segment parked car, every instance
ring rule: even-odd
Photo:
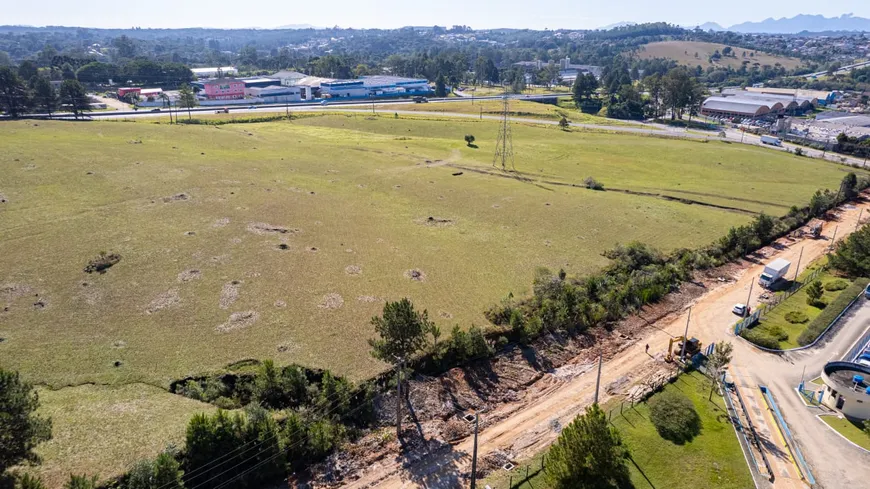
[[[418,96],[413,99],[415,103],[428,103],[428,98],[420,96]]]
[[[161,109],[159,108],[153,108],[155,109],[151,109],[150,112],[161,112]]]
[[[248,109],[257,109],[257,106],[251,105],[252,106],[248,106]]]
[[[323,100],[319,103],[323,106],[324,106],[328,105],[328,101],[327,100]]]
[[[746,305],[742,303],[739,303],[733,306],[732,312],[742,317],[748,315],[749,311],[749,310]]]
[[[870,299],[870,285],[869,283],[867,287],[866,287],[864,292],[865,298]]]

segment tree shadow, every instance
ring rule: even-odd
[[[652,482],[639,465],[633,458],[629,453],[628,458],[637,470],[652,489],[656,489],[655,485]],[[632,489],[636,487],[629,480],[628,485],[624,486],[627,489]]]
[[[478,149],[479,147],[478,145],[473,143],[469,143],[468,145],[467,143],[467,147],[474,149]]]
[[[435,488],[439,489],[464,487],[464,480],[465,474],[461,474],[457,463],[469,461],[471,457],[467,453],[456,451],[452,445],[438,440],[427,440],[419,435],[416,430],[403,432],[404,447],[395,461],[400,462],[403,470],[402,477],[423,488]]]
[[[790,455],[780,448],[768,438],[764,434],[760,433],[756,429],[756,433],[761,444],[765,450],[772,454],[777,458],[783,460],[790,460]]]

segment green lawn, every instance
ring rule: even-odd
[[[810,323],[821,313],[822,309],[807,304],[806,286],[778,305],[756,325],[755,329],[766,332],[778,327],[783,329],[788,335],[788,339],[780,341],[780,349],[788,349],[798,347],[797,339]],[[786,314],[793,311],[803,312],[810,319],[805,323],[790,323],[785,318]],[[851,280],[833,275],[830,271],[824,271],[817,278],[824,285],[835,280],[844,280],[851,284]],[[803,282],[814,269],[824,265],[826,258],[813,264],[804,271],[798,279],[799,284]],[[822,299],[830,303],[844,291],[829,291],[825,290]]]
[[[639,404],[633,409],[626,410],[621,417],[617,408],[613,414],[612,423],[620,432],[637,466],[629,463],[633,485],[637,489],[659,488],[678,489],[692,489],[700,487],[714,487],[718,489],[745,489],[753,486],[750,472],[733,428],[728,421],[728,417],[722,397],[714,396],[714,402],[708,401],[709,387],[700,373],[693,372],[681,376],[675,383],[667,386],[665,390],[679,390],[693,401],[702,421],[702,430],[699,436],[683,445],[677,445],[662,438],[649,420],[649,411],[646,404]],[[541,467],[540,456],[512,470],[516,489],[548,489],[545,475],[542,470],[520,485],[515,482],[524,478],[527,464],[532,474]],[[496,489],[508,489],[509,474],[501,470],[484,481]]]
[[[861,423],[851,421],[845,418],[841,418],[836,416],[821,416],[820,418],[827,424],[850,441],[858,445],[866,450],[870,450],[870,436],[864,431]]]

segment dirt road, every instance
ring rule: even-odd
[[[534,398],[498,407],[498,411],[511,413],[499,421],[484,428],[479,436],[478,449],[481,456],[496,450],[508,451],[517,459],[530,457],[554,441],[557,434],[551,427],[554,419],[564,426],[592,402],[595,380],[595,370],[583,369],[585,373],[565,379],[558,371],[546,374],[539,382],[549,382],[553,384],[535,393]],[[860,208],[870,209],[870,204],[864,203],[859,206],[844,206],[836,219],[825,224],[822,239],[781,240],[768,256],[745,269],[735,282],[721,284],[699,298],[691,308],[690,336],[696,336],[704,343],[726,340],[736,343],[732,327],[737,318],[730,312],[735,303],[746,302],[752,284],[763,270],[763,263],[775,258],[784,258],[796,264],[802,248],[801,268],[826,252],[836,226],[838,240],[848,235],[855,229]],[[472,440],[468,438],[459,443],[428,454],[413,462],[402,460],[384,460],[367,468],[358,479],[343,486],[349,488],[399,488],[412,487],[445,488],[464,487],[465,481],[461,476],[469,471]],[[601,382],[602,387],[625,377],[635,382],[646,373],[662,368],[662,357],[671,338],[683,334],[687,318],[688,310],[677,317],[666,318],[647,329],[647,336],[636,342],[604,364]],[[774,443],[768,448],[777,458],[778,481],[775,487],[789,488],[802,486],[781,441],[777,437],[772,421],[762,410],[763,402],[757,399],[761,413],[759,418],[760,429],[768,432]],[[733,365],[742,372],[741,378],[747,390],[758,389],[752,374],[754,355],[749,346],[736,347]],[[753,287],[750,305],[756,304],[762,291],[759,287]],[[652,355],[643,350],[648,342]]]

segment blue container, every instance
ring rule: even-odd
[[[852,381],[857,384],[863,383],[864,379],[864,377],[860,375],[854,375]]]

